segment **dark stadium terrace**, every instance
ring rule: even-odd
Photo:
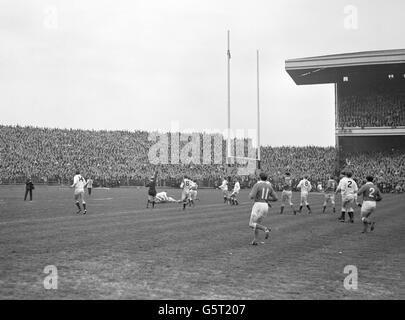
[[[393,50],[373,51],[330,55],[286,60],[285,65],[286,70],[297,85],[322,84],[335,84],[336,146],[338,151],[349,152],[395,150],[405,149],[405,49]]]
[[[394,75],[394,81],[400,81],[405,84],[405,49],[374,51],[329,55],[286,60],[285,65],[286,70],[297,85],[323,84],[330,83],[342,83],[344,77],[348,77],[350,82],[358,83],[377,82],[381,82],[387,80],[390,74]]]

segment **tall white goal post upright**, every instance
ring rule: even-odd
[[[230,47],[230,32],[228,29],[227,34],[227,152],[226,161],[229,168],[232,164],[231,159],[240,159],[250,161],[255,161],[256,169],[261,169],[261,161],[260,138],[260,93],[259,60],[259,50],[256,51],[256,55],[257,93],[257,111],[256,150],[256,158],[243,157],[239,157],[235,155],[232,155],[231,148],[231,81],[230,62],[231,58]]]

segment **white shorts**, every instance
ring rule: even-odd
[[[256,201],[252,208],[249,225],[250,227],[255,228],[258,223],[260,224],[264,216],[265,217],[267,215],[269,206],[268,205],[267,203],[257,202]]]
[[[290,206],[291,204],[292,206],[292,191],[284,190],[282,192],[282,203],[288,202]]]
[[[353,206],[353,205],[355,201],[355,197],[356,199],[355,195],[351,194],[347,195],[342,195],[342,206],[344,207],[349,206]]]
[[[183,190],[182,193],[181,197],[181,201],[185,201],[189,199],[190,197],[190,190]]]
[[[230,197],[236,197],[239,193],[239,191],[233,191],[230,195]]]
[[[307,207],[309,205],[308,200],[308,193],[306,192],[302,192],[301,194],[301,198],[300,205],[302,206],[304,203]]]
[[[361,208],[361,216],[362,218],[365,217],[367,218],[369,216],[375,211],[376,207],[376,202],[374,201],[364,201]]]
[[[82,201],[80,202],[85,203],[84,196],[84,190],[82,191],[78,191],[76,192],[75,190],[74,197],[75,201],[77,202]]]
[[[197,190],[190,190],[189,195],[190,193],[190,198],[191,200],[195,200],[197,197]]]

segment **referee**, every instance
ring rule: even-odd
[[[33,183],[30,177],[29,177],[26,182],[25,185],[26,183],[26,189],[24,199],[25,202],[28,194],[29,193],[30,195],[30,201],[32,201],[32,190],[36,189],[35,188]]]

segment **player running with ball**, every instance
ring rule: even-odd
[[[254,199],[254,204],[252,208],[249,226],[253,229],[254,233],[254,238],[251,245],[258,245],[259,230],[265,232],[265,239],[268,239],[270,231],[268,227],[261,225],[263,219],[267,214],[269,209],[270,203],[268,202],[278,201],[277,196],[275,192],[272,187],[271,183],[267,181],[267,175],[264,173],[260,173],[260,181],[255,184],[252,189],[249,195],[251,199]]]

